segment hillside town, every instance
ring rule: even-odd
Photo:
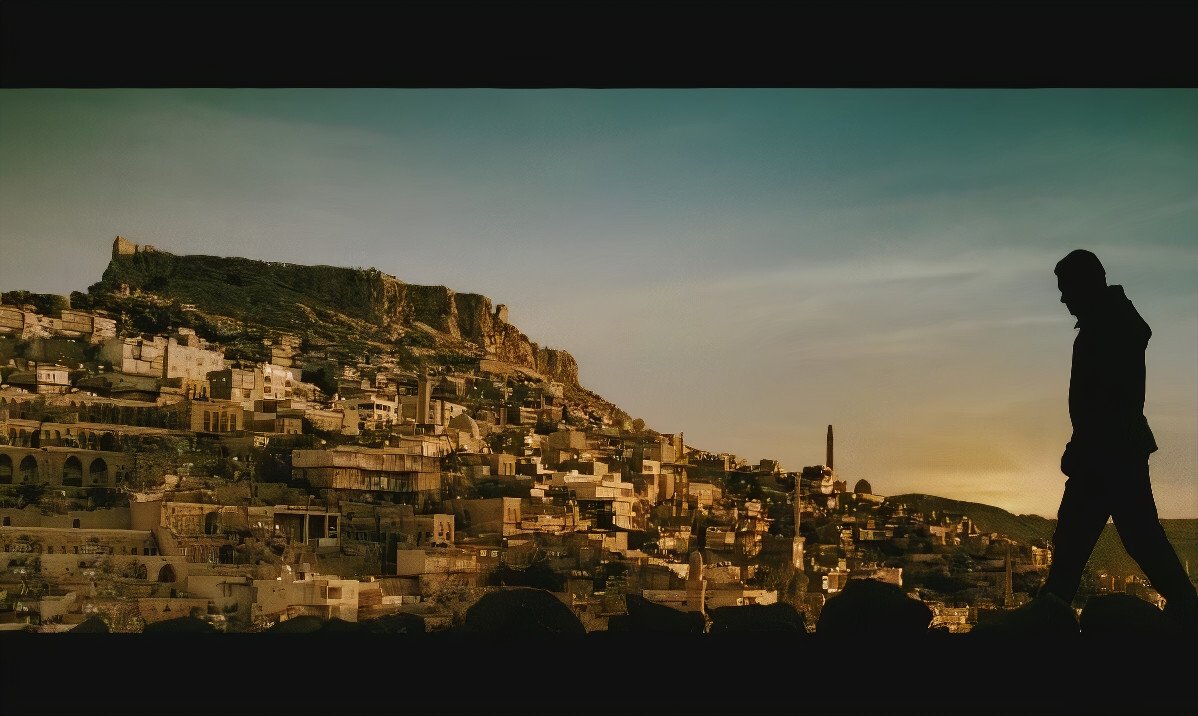
[[[440,360],[432,353],[369,351],[353,358],[301,332],[268,331],[252,350],[220,344],[183,325],[148,334],[114,311],[73,305],[67,297],[8,292],[0,306],[0,630],[67,631],[93,617],[120,633],[188,615],[229,633],[262,631],[299,616],[356,622],[397,615],[420,620],[430,632],[460,626],[467,610],[484,595],[523,586],[547,591],[569,609],[588,631],[608,631],[644,603],[709,618],[717,609],[786,603],[813,628],[825,603],[858,578],[890,583],[932,610],[932,626],[957,634],[1030,600],[1053,558],[1047,541],[982,530],[970,515],[879,495],[871,485],[886,476],[842,475],[835,467],[833,426],[826,426],[827,452],[804,467],[708,450],[687,443],[683,431],[657,432],[560,376],[485,353]],[[1161,597],[1141,579],[1101,571],[1087,582],[1088,593],[1127,592],[1159,605]],[[146,249],[117,238],[113,258]]]

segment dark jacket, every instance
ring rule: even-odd
[[[1152,330],[1138,313],[1120,285],[1110,285],[1092,310],[1080,317],[1076,327],[1080,329],[1074,341],[1069,394],[1069,411],[1073,427],[1073,434],[1066,454],[1074,453],[1073,458],[1124,458],[1143,459],[1158,448],[1143,412],[1145,396],[1145,352]]]

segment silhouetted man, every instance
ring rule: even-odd
[[[1112,518],[1128,554],[1135,559],[1155,589],[1167,600],[1164,612],[1189,629],[1198,629],[1198,596],[1160,524],[1150,484],[1148,458],[1158,448],[1143,412],[1145,396],[1145,351],[1152,331],[1128,299],[1121,285],[1107,285],[1104,267],[1093,253],[1078,249],[1070,253],[1055,266],[1062,301],[1077,319],[1068,400],[1073,433],[1061,459],[1061,470],[1067,477],[1053,540],[1053,557],[1049,575],[1039,594],[1052,593],[1068,604],[1074,599],[1084,567],[1108,518]]]

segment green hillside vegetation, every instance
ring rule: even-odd
[[[1050,540],[1057,521],[1034,515],[1016,515],[993,506],[921,494],[904,494],[887,498],[888,502],[894,504],[904,503],[910,509],[929,514],[932,510],[968,516],[983,533],[992,532],[1002,533],[1022,542],[1030,542],[1035,539]],[[1100,536],[1088,564],[1088,569],[1104,569],[1113,574],[1145,576],[1124,548],[1114,525],[1108,523]],[[1198,577],[1198,519],[1162,519],[1161,523],[1173,547],[1184,564],[1188,561],[1192,580]]]
[[[1124,548],[1113,524],[1107,524],[1095,548],[1088,565],[1092,569],[1103,568],[1114,574],[1122,575],[1133,574],[1143,577],[1144,575]],[[1198,577],[1198,519],[1168,519],[1161,521],[1167,536],[1184,565],[1188,560],[1192,582]]]
[[[72,294],[72,304],[87,303],[96,308],[133,314],[148,329],[161,329],[157,322],[191,327],[206,338],[226,341],[238,335],[271,331],[303,334],[312,342],[361,347],[365,343],[377,343],[381,347],[392,347],[403,331],[387,325],[387,317],[379,315],[377,297],[381,292],[381,273],[374,269],[366,270],[325,266],[304,266],[238,258],[195,255],[179,257],[165,252],[141,252],[111,260],[100,282],[90,287],[88,295]],[[116,294],[120,284],[161,298],[125,297]],[[196,307],[195,311],[184,310],[185,303]]]

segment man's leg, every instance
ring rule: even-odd
[[[1160,523],[1150,483],[1147,461],[1127,466],[1125,474],[1114,476],[1120,485],[1120,497],[1113,505],[1114,522],[1127,552],[1139,565],[1152,585],[1168,601],[1167,611],[1176,616],[1191,620],[1198,616],[1198,595]]]
[[[1109,516],[1108,503],[1102,481],[1098,475],[1089,474],[1067,479],[1063,496],[1058,512],[1058,522],[1052,538],[1052,560],[1047,578],[1039,591],[1039,596],[1049,592],[1062,600],[1067,604],[1071,604],[1078,590],[1082,573],[1093,549]]]

